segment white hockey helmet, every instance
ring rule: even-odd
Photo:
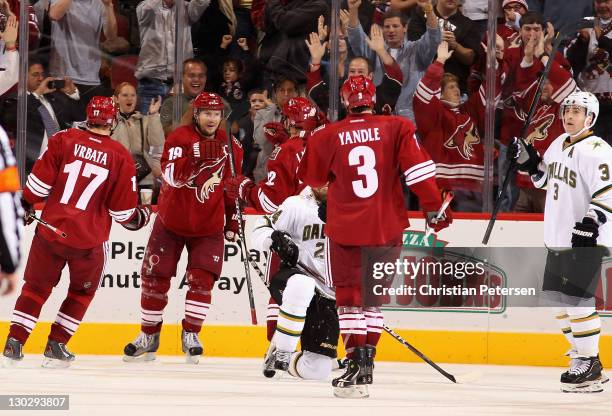
[[[565,107],[574,106],[585,107],[587,117],[592,114],[592,119],[590,125],[585,125],[579,134],[581,134],[595,125],[599,114],[599,101],[592,93],[584,91],[576,90],[564,99],[560,107],[560,114],[562,122],[565,110]]]

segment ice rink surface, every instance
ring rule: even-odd
[[[45,369],[40,367],[42,357],[30,354],[17,368],[0,368],[0,394],[70,394],[70,412],[0,411],[0,414],[53,414],[98,415],[158,415],[169,416],[196,415],[286,415],[290,416],[349,415],[422,415],[431,416],[488,415],[552,415],[557,416],[587,414],[612,415],[612,382],[605,385],[608,390],[597,394],[569,394],[560,392],[558,382],[562,368],[467,365],[443,364],[443,368],[458,376],[479,373],[481,378],[466,384],[452,384],[426,364],[380,362],[376,364],[374,385],[370,387],[370,399],[339,399],[332,396],[330,383],[297,381],[289,376],[281,379],[265,379],[261,374],[261,360],[246,359],[203,358],[198,365],[185,364],[182,357],[161,356],[153,363],[124,363],[119,356],[79,356],[70,369]]]

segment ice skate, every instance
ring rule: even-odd
[[[148,334],[141,332],[135,341],[126,345],[124,349],[124,354],[123,361],[127,362],[136,361],[152,361],[156,359],[156,354],[155,354],[159,347],[159,343],[160,333]]]
[[[603,385],[608,379],[602,373],[602,366],[598,356],[594,357],[578,358],[572,363],[572,367],[567,371],[561,375],[561,391],[571,393],[595,393],[603,391]]]
[[[192,364],[198,364],[200,356],[203,354],[203,347],[198,337],[198,334],[194,332],[188,332],[183,329],[182,332],[182,350],[186,356],[186,362]]]
[[[353,358],[349,362],[345,373],[332,381],[333,391],[335,397],[344,398],[365,398],[369,397],[367,382],[367,377],[366,370],[367,366],[366,349],[362,347],[360,348],[356,348],[353,354]]]
[[[264,361],[262,370],[263,374],[266,378],[272,378],[276,375],[276,371],[274,370],[275,358],[276,347],[272,340],[269,345],[268,349],[264,357]]]
[[[332,371],[342,370],[346,369],[350,360],[347,358],[338,358],[332,362]]]
[[[17,339],[13,338],[8,338],[5,345],[3,352],[4,359],[3,360],[3,367],[12,367],[16,365],[20,361],[23,359],[23,346]]]
[[[374,359],[376,354],[376,348],[372,346],[366,346],[365,351],[366,349],[366,368],[365,370],[366,374],[366,378],[367,384],[373,384]]]
[[[288,372],[290,361],[292,352],[286,351],[282,351],[277,349],[275,353],[274,362],[274,369],[276,370]]]
[[[65,368],[69,367],[71,362],[75,360],[75,355],[69,351],[66,345],[52,340],[48,340],[45,350],[44,355],[44,359],[41,367],[48,368]]]

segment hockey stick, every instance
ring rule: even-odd
[[[529,109],[528,114],[523,125],[519,136],[519,140],[523,141],[530,125],[539,103],[545,82],[551,69],[556,54],[562,39],[560,30],[555,35],[552,47],[552,51],[538,82],[535,94]],[[499,211],[503,197],[509,184],[510,179],[514,174],[517,167],[516,159],[512,159],[506,171],[503,183],[498,193],[485,234],[482,241],[484,245],[488,244],[489,239]]]
[[[447,192],[447,193],[444,200],[442,205],[434,219],[436,220],[440,220],[444,214],[445,210],[447,209],[455,195],[451,192]],[[426,242],[433,231],[433,229],[428,224],[426,218],[425,227],[425,240]]]
[[[239,198],[237,197],[235,201],[236,212],[238,223],[239,239],[238,244],[242,252],[246,278],[247,287],[251,316],[252,325],[257,325],[257,320],[254,297],[249,265],[249,252],[247,247],[244,229],[243,217]],[[234,159],[232,137],[229,120],[231,113],[231,111],[226,118],[226,129],[228,148],[228,155],[230,164],[230,168],[232,177],[236,177],[236,170],[234,164]]]
[[[57,235],[63,238],[67,238],[67,234],[38,217],[34,215],[30,215],[29,217],[35,220],[41,224],[43,226],[47,228],[53,232]]]
[[[385,331],[399,342],[405,346],[416,355],[424,361],[435,369],[445,377],[454,383],[459,384],[468,383],[466,382],[474,381],[480,377],[480,374],[475,372],[460,376],[455,376],[447,372],[426,356],[416,348],[404,339],[385,324],[381,325]]]

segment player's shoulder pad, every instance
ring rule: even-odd
[[[276,160],[277,156],[280,154],[281,150],[281,146],[276,145],[273,149],[269,157],[269,160]]]
[[[279,207],[279,210],[286,211],[290,211],[294,209],[296,209],[303,205],[304,202],[302,196],[298,195],[294,195],[287,198],[283,201]]]
[[[310,133],[311,136],[315,134],[323,129],[327,126],[327,124],[323,124],[317,127],[313,130]]]
[[[612,150],[612,147],[604,140],[600,137],[593,135],[581,141],[577,147],[584,156],[594,159],[599,159],[604,158],[609,159],[609,156]]]

